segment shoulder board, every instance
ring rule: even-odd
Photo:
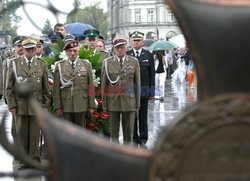
[[[89,63],[91,62],[87,59],[78,59],[80,60],[84,63]]]
[[[149,52],[151,51],[144,49],[146,48],[141,49],[145,52],[151,53]]]
[[[104,62],[105,61],[109,61],[114,59],[114,56],[111,56],[103,60],[103,64]]]
[[[138,61],[138,59],[130,55],[128,55],[128,58]]]
[[[10,61],[18,59],[20,57],[10,57],[9,60]]]
[[[36,59],[41,61],[44,62],[46,62],[40,58],[36,58]]]
[[[56,61],[55,64],[56,66],[58,63],[62,63],[66,60],[58,60],[60,61]]]

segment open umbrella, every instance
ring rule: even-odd
[[[179,47],[175,44],[169,41],[159,41],[154,43],[149,47],[149,51],[155,51],[164,50],[168,50],[177,48]]]
[[[66,32],[71,34],[75,36],[76,37],[83,37],[83,32],[88,29],[92,29],[93,27],[91,25],[77,22],[76,23],[72,23],[68,24],[65,25]]]
[[[181,48],[186,46],[186,41],[183,35],[184,34],[180,34],[180,35],[175,36],[169,39],[169,41],[174,43],[180,47]]]

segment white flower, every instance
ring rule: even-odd
[[[98,103],[96,99],[95,100],[95,107],[99,106],[98,105]]]
[[[51,66],[51,70],[54,74],[55,68],[55,64],[52,64]]]
[[[59,58],[64,59],[67,57],[66,52],[64,51],[62,52],[60,52]]]

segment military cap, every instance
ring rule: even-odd
[[[78,47],[79,46],[79,42],[75,40],[72,40],[68,42],[64,45],[63,50],[66,50],[70,48]]]
[[[130,36],[132,40],[143,40],[144,38],[144,33],[138,31],[134,31],[136,32],[133,32]]]
[[[127,40],[126,39],[117,37],[117,38],[114,39],[112,43],[113,45],[113,47],[118,47],[116,46],[127,44]]]
[[[59,38],[63,39],[64,38],[62,34],[59,32],[50,32],[48,36],[50,40],[57,40],[55,39]]]
[[[44,42],[43,40],[37,40],[37,46],[41,46],[45,43]]]
[[[25,39],[27,40],[23,40],[22,43],[23,48],[28,49],[28,48],[32,48],[36,47],[37,41],[32,39]]]
[[[14,47],[15,46],[21,45],[22,42],[25,38],[25,36],[18,36],[14,38],[12,44],[13,42]]]
[[[104,36],[101,34],[100,33],[98,38],[102,40],[104,40]]]
[[[67,41],[75,40],[75,36],[72,35],[72,34],[68,34],[64,36],[64,41],[69,42]]]
[[[94,29],[87,29],[89,30],[85,30],[83,34],[85,38],[86,37],[99,37],[100,33],[98,30]]]

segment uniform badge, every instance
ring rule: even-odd
[[[80,71],[82,72],[86,71],[86,68],[85,67],[81,67]]]
[[[23,62],[21,62],[21,65],[23,65]]]
[[[127,68],[127,70],[133,70],[135,68],[131,65],[130,64]]]
[[[37,77],[37,82],[40,83],[40,79],[41,78]]]
[[[143,60],[140,62],[149,62],[149,60]]]
[[[36,69],[35,72],[37,73],[41,73],[43,71],[40,69]]]

